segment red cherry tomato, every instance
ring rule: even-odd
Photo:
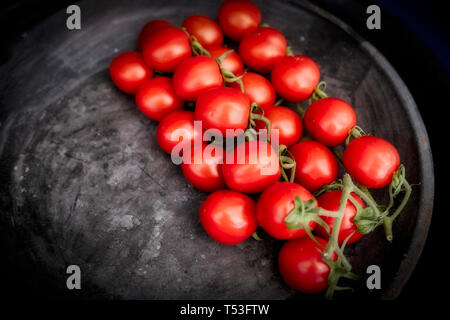
[[[174,72],[180,63],[191,56],[191,48],[189,39],[185,32],[178,28],[172,27],[166,27],[155,31],[149,36],[144,44],[143,51],[144,60],[153,69],[163,72]]]
[[[145,43],[146,43],[148,38],[157,30],[170,26],[170,22],[163,20],[153,20],[149,22],[141,29],[138,40],[137,48],[140,52],[143,48]]]
[[[312,103],[307,109],[304,118],[305,127],[314,139],[325,145],[333,147],[344,143],[351,129],[355,127],[357,120],[356,114],[353,108],[346,102],[337,98],[323,98]]]
[[[338,164],[336,158],[328,148],[318,142],[306,140],[300,142],[289,149],[296,162],[295,181],[311,191],[315,191],[324,185],[332,182],[337,178],[338,172]]]
[[[347,147],[343,154],[343,163],[348,173],[359,183],[369,188],[382,188],[388,185],[392,180],[393,175],[400,165],[400,156],[396,148],[389,142],[381,138],[373,136],[364,136],[352,140]]]
[[[257,6],[250,1],[246,0],[226,0],[219,9],[218,14],[218,21],[221,28],[228,37],[235,41],[240,41],[244,35],[249,33],[255,30],[261,22],[261,13]]]
[[[330,271],[328,264],[322,259],[322,253],[324,249],[307,236],[303,238],[287,241],[283,246],[279,253],[278,262],[280,273],[285,282],[293,289],[304,293],[311,294],[322,292],[328,288],[328,278]],[[320,238],[316,238],[321,245],[325,247],[328,243]]]
[[[257,193],[261,192],[271,185],[276,183],[279,179],[281,175],[281,171],[277,153],[268,142],[254,140],[247,142],[241,144],[228,154],[222,166],[222,170],[226,184],[230,189],[241,192],[250,193]]]
[[[227,245],[232,245],[240,243],[247,239],[255,232],[257,225],[255,210],[255,202],[248,196],[238,192],[227,190],[219,190],[209,195],[200,207],[200,220],[202,225],[206,231],[212,238],[220,243]]]
[[[287,42],[283,34],[275,29],[268,27],[259,27],[259,28],[243,37],[240,43],[239,50],[239,54],[246,65],[250,68],[261,73],[270,73],[276,63],[286,54]]]
[[[174,87],[177,94],[181,99],[189,101],[195,101],[201,93],[212,88],[222,87],[223,83],[223,79],[217,62],[211,58],[203,56],[198,56],[194,57],[191,57],[182,62],[175,72],[173,78]]]
[[[229,53],[222,62],[221,67],[231,72],[236,76],[241,76],[244,72],[244,66],[242,61],[239,55],[233,50],[234,51],[230,53]],[[223,55],[225,53],[231,50],[232,50],[232,49],[225,47],[214,47],[216,48],[212,48],[208,49],[212,59],[217,59]]]
[[[301,102],[309,98],[318,84],[320,79],[320,71],[318,65],[310,57],[298,55],[296,56],[286,56],[276,63],[272,70],[271,77],[272,84],[275,90],[280,96],[289,101],[296,102]]]
[[[161,77],[163,76],[146,80],[139,88],[136,94],[136,103],[141,111],[146,115],[155,121],[159,121],[170,112],[183,109],[183,101],[177,97],[172,84],[172,79],[168,77]]]
[[[135,94],[137,91],[139,86],[153,75],[153,71],[146,65],[140,53],[134,51],[130,51],[121,54],[114,58],[111,63],[109,68],[110,76],[114,84],[121,90],[129,94]]]
[[[353,218],[356,216],[357,210],[350,200],[348,200],[344,213],[338,237],[338,243],[341,245],[347,237],[348,237],[353,233],[347,242],[347,244],[353,243],[359,240],[363,236],[358,231],[356,226],[353,222]],[[336,190],[325,193],[317,198],[318,203],[321,208],[332,211],[337,211],[339,207],[342,191]],[[315,231],[318,235],[328,240],[329,236],[325,228],[317,224]],[[321,217],[330,228],[330,234],[332,231],[335,218],[322,216]],[[356,194],[352,193],[351,196],[360,204],[362,208],[366,208],[363,202]]]
[[[180,111],[174,111],[170,113],[162,119],[157,128],[157,141],[160,147],[166,152],[170,154],[173,148],[180,143],[184,146],[188,144],[192,147],[196,139],[202,140],[202,132],[194,124],[194,112],[182,110]]]
[[[219,129],[224,137],[226,134],[226,129],[241,129],[245,131],[248,125],[249,114],[250,110],[250,101],[248,97],[239,90],[231,88],[218,87],[220,88],[211,89],[202,93],[197,100],[195,110],[195,116],[196,120],[202,121],[203,130],[212,129]]]
[[[212,192],[226,188],[226,187],[221,168],[221,163],[223,163],[223,154],[224,152],[222,148],[218,146],[208,145],[204,144],[202,147],[202,153],[198,162],[196,161],[194,153],[195,149],[191,149],[191,156],[187,162],[183,157],[183,161],[181,165],[182,171],[187,180],[195,187],[201,191]]]
[[[290,109],[286,107],[280,106],[267,106],[263,108],[264,112],[264,116],[270,121],[271,125],[271,130],[278,130],[279,136],[279,144],[289,147],[295,144],[301,139],[303,127],[301,119],[297,113]],[[256,129],[258,130],[267,128],[264,122],[256,119]]]
[[[242,79],[243,84],[244,88],[244,93],[250,98],[251,102],[255,102],[260,107],[270,106],[274,104],[276,100],[276,93],[271,84],[265,77],[259,74],[251,72],[246,72]],[[240,85],[236,82],[231,82],[230,86],[240,90]]]
[[[290,229],[286,226],[285,219],[295,207],[294,198],[299,197],[304,201],[315,199],[311,193],[303,187],[295,183],[285,182],[279,182],[266,189],[261,195],[257,203],[257,215],[260,226],[271,236],[278,239],[292,239],[304,236],[306,232],[304,228],[296,229]],[[317,222],[311,221],[309,225],[310,229],[313,230]]]
[[[222,45],[223,41],[223,35],[222,31],[219,26],[215,21],[208,17],[201,15],[193,15],[184,20],[182,26],[187,30],[189,34],[195,36],[199,43],[205,48],[213,47]]]

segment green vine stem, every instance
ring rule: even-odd
[[[237,82],[239,84],[241,92],[244,93],[244,86],[242,81],[242,77],[243,77],[245,73],[239,76],[235,76],[232,72],[223,67],[222,68],[222,63],[225,58],[231,53],[235,50],[230,49],[230,50],[224,53],[218,58],[216,60],[219,66],[224,82],[224,84],[227,83]]]
[[[365,136],[366,134],[362,128],[358,126],[355,126],[355,127],[351,129],[345,141],[345,147],[347,147],[350,142],[351,139],[358,138],[362,136]]]
[[[254,129],[256,128],[256,124],[255,120],[259,120],[264,122],[266,126],[267,130],[267,141],[270,142],[271,130],[271,124],[269,119],[265,117],[264,116],[264,110],[255,103],[253,102],[250,107],[249,122],[248,128]],[[258,111],[262,113],[257,113],[254,111]]]
[[[327,98],[329,96],[325,93],[326,87],[326,82],[324,81],[320,81],[314,90],[310,98],[309,99],[309,104],[312,104],[313,102],[323,98]]]
[[[304,118],[305,112],[304,108],[302,107],[300,103],[296,102],[298,103],[295,103],[296,108],[299,114],[302,119]]]
[[[295,177],[296,165],[294,158],[288,149],[286,145],[280,145],[279,148],[279,158],[281,169],[282,176],[284,180],[285,181],[290,182],[294,182]],[[286,170],[291,170],[290,172],[290,176],[287,175]]]

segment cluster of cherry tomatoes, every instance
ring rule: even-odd
[[[224,135],[228,129],[252,130],[257,139],[248,139],[231,151],[233,160],[237,154],[245,154],[245,163],[224,162],[226,151],[215,148],[215,160],[193,163],[184,161],[181,165],[183,174],[192,185],[200,190],[211,193],[201,205],[199,216],[204,229],[214,240],[227,245],[237,244],[254,235],[258,226],[273,238],[287,240],[279,255],[279,268],[281,275],[288,285],[297,290],[308,293],[320,292],[329,287],[335,263],[347,264],[342,257],[343,245],[358,241],[363,235],[390,217],[376,205],[367,188],[382,188],[388,186],[404,191],[406,182],[397,171],[401,167],[399,154],[394,146],[384,139],[363,134],[356,125],[357,117],[351,105],[340,99],[327,96],[320,88],[320,70],[316,62],[309,57],[292,53],[283,34],[272,27],[261,25],[261,12],[250,0],[226,0],[219,8],[217,21],[202,15],[189,16],[179,28],[164,20],[153,20],[146,24],[140,32],[136,51],[122,53],[111,62],[110,73],[112,80],[119,89],[135,96],[137,106],[145,115],[158,122],[157,142],[165,152],[171,153],[181,138],[174,133],[181,129],[189,133],[182,138],[183,143],[190,144],[203,133],[193,123],[201,120],[203,129],[217,129]],[[269,141],[258,140],[258,132],[263,129],[278,130],[280,147],[276,150]],[[342,162],[346,172],[361,186],[348,182],[338,182],[338,159]],[[281,103],[299,103],[310,99],[312,104],[299,114]],[[345,144],[345,152],[338,158],[330,149]],[[238,43],[238,51],[232,50],[224,45],[224,35],[234,44]],[[268,163],[275,163],[275,170],[267,174],[261,172]],[[266,152],[256,154],[256,163],[249,163],[252,153],[264,147]],[[203,158],[208,158],[208,144],[204,143],[201,148]],[[195,106],[194,112],[185,109],[186,101]],[[257,203],[246,194],[260,194]],[[355,218],[361,211],[360,226],[355,223]],[[304,137],[303,126],[309,134],[309,138]]]

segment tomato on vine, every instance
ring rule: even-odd
[[[369,188],[382,188],[388,185],[392,180],[393,175],[400,165],[400,156],[397,150],[391,143],[384,139],[373,136],[362,136],[351,140],[343,154],[343,160],[344,166],[349,174],[359,183]]]
[[[223,35],[222,31],[219,26],[215,21],[205,15],[196,15],[192,15],[185,19],[182,25],[187,31],[190,35],[194,36],[197,40],[203,47],[207,49],[211,47],[221,46],[223,42]]]
[[[200,222],[206,231],[212,238],[220,243],[227,245],[234,245],[242,242],[251,236],[255,231],[257,227],[257,221],[255,211],[255,202],[249,197],[241,193],[229,190],[219,190],[209,195],[200,207]]]
[[[109,70],[110,76],[114,84],[122,91],[129,94],[135,94],[142,83],[153,76],[153,71],[146,65],[140,52],[130,51],[121,54],[114,58],[110,64]]]
[[[221,28],[225,34],[231,39],[235,41],[240,41],[244,35],[253,31],[258,27],[261,22],[261,13],[257,6],[248,0],[225,0],[218,10],[218,21]]]
[[[142,51],[144,46],[147,41],[148,37],[149,39],[153,33],[158,30],[169,26],[170,22],[163,20],[153,20],[144,25],[144,26],[141,30],[138,39],[137,50]]]
[[[183,101],[177,96],[173,87],[171,78],[161,76],[146,80],[140,87],[139,87],[135,97],[136,103],[140,110],[147,116],[156,121],[159,121],[170,112],[183,109]]]
[[[311,191],[315,191],[324,185],[329,184],[337,178],[338,172],[338,163],[336,158],[332,152],[325,146],[315,141],[307,140],[298,143],[291,147],[289,150],[293,157],[296,163],[295,177],[295,181]]]
[[[294,239],[304,236],[306,233],[305,229],[300,225],[299,228],[293,229],[288,228],[285,220],[289,214],[293,211],[296,206],[295,203],[295,198],[299,197],[302,201],[315,200],[314,196],[307,190],[299,184],[288,182],[279,182],[265,189],[258,200],[257,205],[257,215],[260,226],[271,236],[278,239]],[[316,221],[310,221],[308,229],[313,230],[316,225]]]
[[[272,106],[276,101],[276,93],[269,80],[263,76],[257,73],[250,72],[246,72],[241,79],[243,84],[244,89],[244,93],[250,98],[251,102],[255,102],[259,107]],[[240,89],[240,85],[236,82],[231,82],[230,86],[235,88]]]

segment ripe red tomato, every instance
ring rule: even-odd
[[[182,110],[180,111],[174,111],[170,113],[162,119],[157,128],[157,141],[160,147],[166,152],[170,154],[173,148],[180,143],[183,145],[189,144],[193,145],[195,139],[199,139],[201,142],[202,136],[201,138],[202,132],[198,128],[194,126],[194,112]]]
[[[167,28],[162,28],[155,31],[149,36],[144,44],[143,51],[143,56],[146,63],[153,69],[163,72],[174,72],[175,70],[181,62],[191,56],[191,48],[189,39],[185,32],[178,28],[174,27],[165,27]]]
[[[195,101],[201,93],[212,88],[222,87],[223,83],[223,79],[217,62],[211,58],[203,56],[198,56],[194,57],[191,57],[182,62],[176,70],[173,77],[173,82],[176,93],[181,99],[189,101]]]
[[[144,46],[144,45],[147,41],[147,40],[155,31],[169,26],[170,22],[163,20],[153,20],[149,22],[141,29],[138,40],[137,49],[141,52]]]
[[[221,189],[225,189],[226,187],[221,168],[221,163],[223,163],[223,154],[224,152],[222,148],[218,146],[214,146],[204,144],[202,147],[202,152],[199,163],[196,163],[194,153],[194,149],[191,149],[191,157],[187,161],[183,156],[183,161],[181,165],[182,171],[187,180],[196,188],[202,191],[209,192],[213,192]]]
[[[356,114],[351,105],[341,99],[335,98],[323,98],[312,103],[307,109],[304,118],[305,127],[314,139],[325,145],[333,147],[344,143],[351,129],[355,127],[357,120]]]
[[[242,242],[251,236],[255,231],[257,227],[257,223],[255,211],[255,202],[248,196],[238,192],[227,190],[219,190],[209,195],[200,207],[200,220],[202,225],[206,231],[212,238],[220,243],[227,245],[234,245]]]
[[[296,56],[286,56],[276,63],[272,70],[271,77],[272,84],[275,90],[280,96],[289,101],[296,102],[301,102],[309,98],[318,84],[320,79],[320,71],[318,65],[310,57],[298,55]]]
[[[301,139],[303,127],[301,119],[297,113],[290,109],[286,107],[280,106],[267,106],[263,108],[264,112],[264,116],[271,122],[271,130],[278,130],[279,136],[279,144],[289,147],[295,144]],[[256,129],[258,130],[267,128],[264,122],[256,119]]]
[[[315,141],[306,140],[300,142],[289,149],[296,162],[295,181],[311,191],[315,191],[324,185],[332,182],[337,178],[338,172],[338,164],[336,158],[328,148],[321,144]]]
[[[222,62],[221,67],[231,72],[236,76],[241,76],[244,72],[244,66],[242,61],[239,55],[233,50],[234,51],[229,54],[228,54]],[[224,47],[214,47],[216,48],[212,48],[208,49],[212,59],[217,59],[220,57],[225,53],[231,50],[230,48]]]
[[[295,207],[294,198],[299,197],[304,201],[315,199],[311,193],[299,184],[287,182],[279,182],[266,189],[261,195],[257,203],[257,209],[256,207],[258,221],[261,227],[271,236],[278,239],[292,239],[304,236],[306,232],[304,228],[296,229],[290,229],[286,226],[285,219]],[[311,221],[309,225],[310,229],[313,230],[317,222]]]
[[[120,90],[130,94],[135,94],[137,91],[139,86],[146,80],[152,77],[153,72],[145,63],[140,53],[134,51],[130,51],[121,54],[114,58],[111,63],[109,69],[110,76],[113,82]]]
[[[344,166],[349,174],[359,183],[369,188],[382,188],[388,185],[391,181],[394,173],[398,168],[400,164],[400,156],[396,148],[389,142],[381,138],[373,136],[362,136],[351,141],[347,147],[343,154],[343,160]]]
[[[280,178],[281,174],[281,170],[277,153],[268,142],[254,140],[243,143],[238,146],[226,156],[222,169],[225,181],[228,187],[233,190],[246,193],[258,193],[263,191],[271,185],[276,183]]]
[[[210,47],[221,46],[223,42],[223,35],[222,31],[219,26],[215,21],[208,17],[203,15],[193,15],[184,20],[182,27],[186,28],[189,34],[195,36],[198,41],[203,47],[207,49]]]
[[[203,130],[212,129],[219,129],[224,137],[226,134],[226,129],[241,129],[245,131],[248,125],[249,114],[250,110],[250,101],[248,97],[239,90],[232,88],[219,87],[203,92],[197,99],[195,110],[195,116],[196,120],[202,121]]]
[[[246,72],[242,79],[243,84],[244,88],[244,93],[250,98],[251,102],[255,102],[260,107],[270,106],[274,104],[276,100],[276,93],[271,84],[265,77],[259,74],[251,72]],[[234,82],[229,85],[234,88],[239,89],[241,88],[237,82]]]
[[[338,242],[340,246],[346,238],[353,234],[346,243],[348,244],[353,243],[359,240],[363,236],[358,231],[356,226],[353,222],[353,218],[356,216],[357,210],[350,200],[348,200],[344,213],[338,237]],[[337,211],[339,207],[342,191],[338,190],[334,190],[323,194],[317,198],[318,203],[321,208],[332,211]],[[317,224],[315,231],[318,235],[328,240],[329,236],[325,228]],[[332,231],[335,218],[323,216],[321,217],[330,228],[330,234]],[[352,193],[353,198],[360,204],[362,208],[365,208],[364,202],[356,194]]]
[[[250,68],[261,73],[270,73],[276,63],[286,54],[287,42],[283,34],[275,29],[268,27],[259,27],[254,31],[244,36],[240,43],[239,50],[239,54],[246,65]]]
[[[139,88],[136,94],[136,104],[143,113],[155,121],[159,121],[170,112],[183,109],[183,101],[178,98],[173,87],[171,77],[158,77],[146,80]]]
[[[303,238],[287,241],[283,246],[279,253],[278,262],[280,273],[285,282],[293,289],[304,293],[311,294],[322,292],[328,288],[328,278],[330,271],[328,264],[323,260],[321,255],[324,249],[307,236]],[[316,238],[321,245],[326,246],[327,242],[320,238]]]
[[[248,0],[226,0],[219,9],[218,14],[218,21],[221,28],[228,37],[235,41],[240,41],[244,35],[249,33],[255,30],[261,22],[261,13],[257,6]]]

